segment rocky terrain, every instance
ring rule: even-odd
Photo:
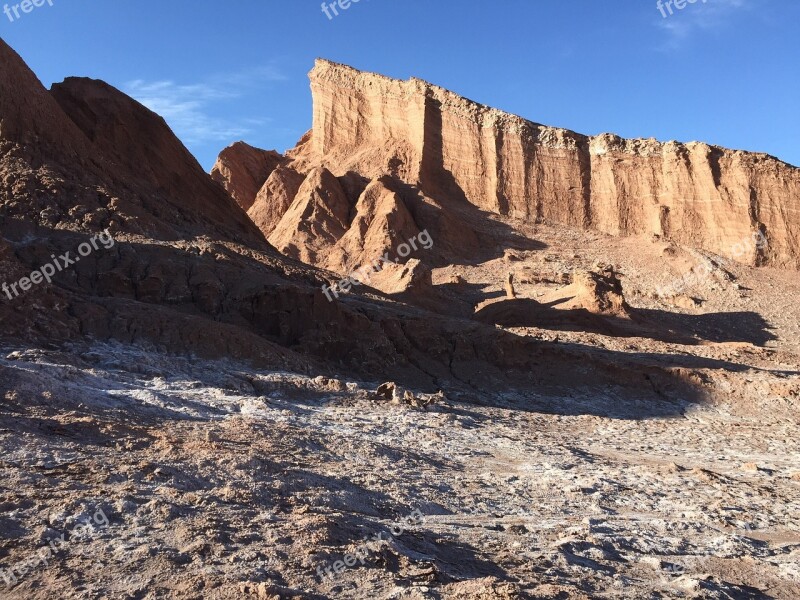
[[[209,176],[158,116],[104,82],[73,78],[46,90],[15,52],[0,41],[0,283],[17,284],[0,302],[0,598],[444,598],[797,598],[800,594],[800,456],[797,432],[800,356],[796,230],[799,170],[770,157],[697,144],[588,138],[483,107],[419,80],[399,82],[320,60],[311,72],[313,129],[286,155],[238,143],[224,150]]]
[[[310,74],[313,103],[313,128],[287,156],[292,161],[263,179],[266,187],[249,210],[263,212],[268,204],[277,217],[294,202],[293,209],[310,208],[309,188],[298,194],[296,185],[287,186],[288,193],[273,189],[292,171],[318,178],[318,169],[327,170],[340,179],[344,194],[360,193],[359,179],[374,183],[387,175],[414,187],[412,195],[422,195],[424,204],[405,197],[393,209],[401,216],[408,208],[418,222],[436,219],[442,229],[436,237],[448,239],[466,258],[483,246],[472,239],[459,239],[451,219],[437,213],[458,204],[527,221],[568,225],[618,235],[655,234],[749,264],[797,267],[800,253],[795,233],[800,215],[800,176],[796,168],[767,155],[725,149],[698,142],[688,143],[626,140],[612,134],[591,137],[539,124],[476,103],[418,79],[398,81],[320,59]],[[296,213],[282,222],[278,218],[259,222],[259,227],[283,252],[290,248]],[[736,256],[731,248],[756,230],[768,237],[769,246]],[[249,179],[248,166],[261,151],[251,148],[248,159],[238,159],[240,173],[228,173],[233,185],[244,189],[243,179]],[[244,152],[236,145],[222,153],[220,162],[232,162],[230,155]],[[341,258],[336,255],[323,261],[331,268]]]

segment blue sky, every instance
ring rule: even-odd
[[[330,19],[321,11],[321,0],[53,0],[12,21],[0,14],[0,35],[23,56],[46,86],[73,74],[102,79],[125,91],[162,114],[207,170],[220,149],[237,139],[282,151],[292,146],[312,123],[307,74],[317,56],[395,77],[418,76],[480,102],[547,124],[592,134],[610,131],[626,137],[655,137],[662,140],[701,140],[728,147],[766,152],[800,166],[800,3],[796,0],[706,0],[660,12],[654,0],[362,0]]]

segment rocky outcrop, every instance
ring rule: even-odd
[[[284,157],[275,151],[258,149],[240,141],[233,144],[222,151],[211,171],[211,177],[223,186],[242,208],[246,212],[251,208],[259,191],[276,168],[285,161]]]
[[[626,318],[630,316],[630,308],[625,300],[622,284],[617,274],[611,267],[598,271],[582,271],[573,274],[571,284],[544,297],[543,300],[553,302],[560,310],[585,310],[593,314],[600,314]]]
[[[270,237],[270,242],[285,255],[313,264],[318,262],[318,253],[325,250],[336,243],[346,231],[349,218],[349,202],[337,179],[325,168],[311,170],[300,188],[293,202],[286,212]]]
[[[119,191],[100,201],[117,231],[135,231],[142,234],[175,238],[206,233],[213,228],[224,238],[266,248],[263,237],[227,194],[209,178],[200,165],[173,133],[161,117],[105,82],[84,78],[68,78],[63,83],[54,85],[50,93],[66,116],[77,126],[91,145],[84,159],[88,158],[108,189]],[[172,233],[160,233],[168,225],[172,225]],[[73,170],[79,172],[86,170],[72,166]]]
[[[338,272],[344,272],[369,263],[379,258],[388,250],[393,250],[399,243],[417,236],[420,232],[413,218],[400,195],[392,189],[391,178],[385,177],[371,182],[359,197],[354,208],[355,215],[349,223],[349,228],[332,249],[326,261],[325,267]]]
[[[592,137],[541,125],[476,103],[418,79],[399,81],[319,59],[310,74],[313,103],[313,127],[256,192],[260,176],[249,186],[238,185],[236,172],[252,172],[252,148],[241,163],[217,174],[228,188],[236,188],[239,200],[261,231],[294,257],[301,257],[305,244],[314,246],[302,260],[343,273],[403,242],[403,235],[427,228],[438,242],[436,252],[426,255],[427,262],[467,260],[494,244],[467,224],[472,213],[487,211],[533,223],[561,224],[620,236],[649,234],[752,265],[800,267],[800,240],[794,232],[800,227],[800,170],[767,155],[722,149],[708,144],[626,140],[610,134]],[[331,172],[331,194],[317,193],[316,208],[302,218],[326,217],[327,223],[293,222],[303,214],[295,203],[302,180],[321,169]],[[235,162],[236,154],[226,149],[219,162]],[[389,191],[374,198],[376,185]],[[338,225],[332,228],[329,215],[338,215]],[[324,238],[314,241],[315,228],[324,233]],[[324,208],[326,197],[338,205]],[[341,190],[349,207],[346,218]]]
[[[465,201],[480,209],[527,220],[590,228],[616,235],[655,234],[753,264],[799,266],[800,242],[795,233],[800,225],[800,170],[767,155],[729,150],[702,143],[657,142],[653,139],[627,140],[608,134],[592,137],[538,124],[476,103],[418,79],[401,81],[367,73],[319,59],[310,74],[313,99],[313,131],[297,156],[299,165],[323,164],[338,176],[354,171],[370,179],[389,174],[417,186],[425,195],[443,202]],[[733,256],[733,247],[761,231],[769,244],[748,256]]]
[[[370,284],[388,294],[404,294],[403,298],[419,301],[424,304],[433,287],[431,270],[420,259],[411,259],[404,264],[395,264],[387,265],[379,272],[372,276]]]
[[[256,195],[253,202],[248,211],[248,215],[259,229],[266,236],[270,236],[294,200],[306,176],[289,167],[281,165],[274,169]]]

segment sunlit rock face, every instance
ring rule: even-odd
[[[310,74],[313,103],[313,130],[293,154],[300,170],[322,163],[338,177],[352,171],[372,180],[387,173],[418,187],[424,194],[440,201],[466,201],[481,209],[522,219],[589,228],[616,235],[656,234],[750,264],[797,266],[800,249],[793,232],[800,223],[800,170],[767,155],[725,149],[702,143],[659,142],[653,139],[626,140],[611,134],[589,137],[563,129],[543,126],[495,109],[489,108],[417,79],[402,81],[367,73],[319,59]],[[767,244],[748,244],[748,252],[736,252],[737,245],[760,233],[766,237]]]

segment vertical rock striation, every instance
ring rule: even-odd
[[[367,73],[319,59],[310,74],[313,101],[313,127],[310,138],[295,154],[299,171],[311,165],[325,165],[337,177],[353,171],[373,180],[387,173],[419,187],[425,195],[443,201],[466,201],[481,209],[527,220],[589,228],[616,235],[656,234],[756,265],[797,266],[800,262],[800,170],[765,154],[729,150],[702,143],[659,142],[653,139],[626,140],[607,133],[593,137],[542,125],[476,103],[418,79],[403,81]],[[759,231],[767,237],[768,245],[743,257],[732,249]]]

